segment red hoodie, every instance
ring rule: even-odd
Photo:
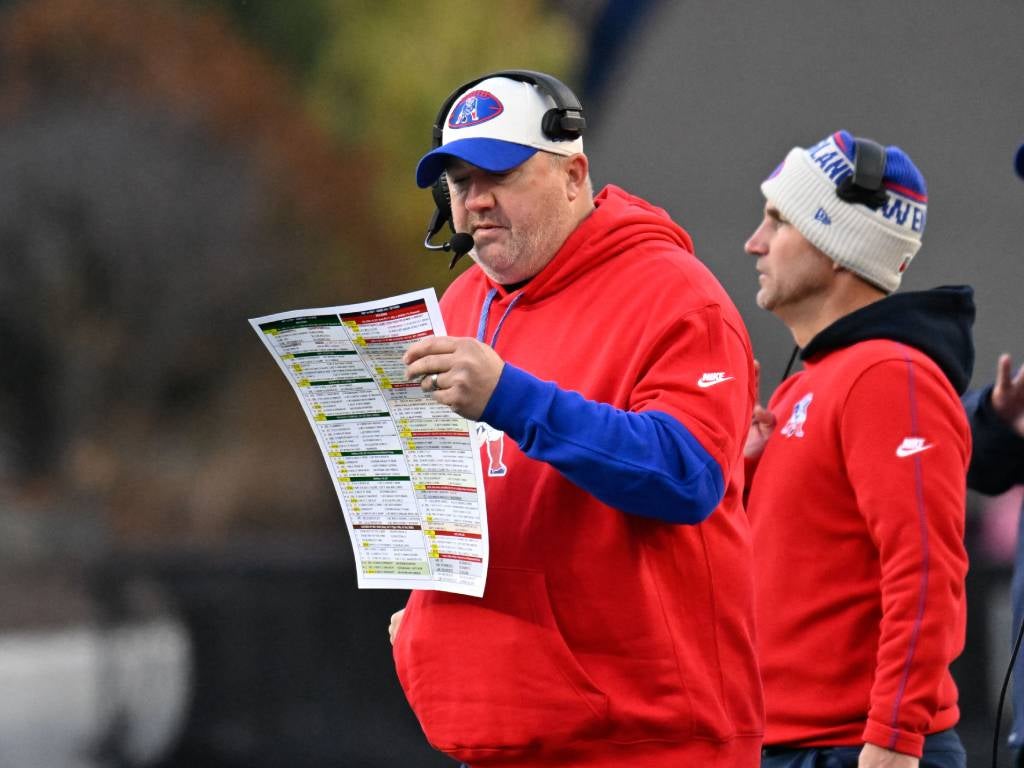
[[[491,408],[503,392],[501,383],[483,416],[500,420],[503,471],[485,480],[492,552],[486,590],[482,599],[431,591],[413,591],[393,650],[400,682],[431,744],[472,766],[757,766],[762,728],[762,703],[753,642],[749,530],[741,503],[743,446],[754,398],[750,343],[738,313],[710,272],[693,255],[690,237],[661,210],[612,186],[596,197],[596,210],[575,230],[550,263],[521,290],[508,294],[473,266],[446,291],[441,304],[449,334],[475,336],[487,292],[498,289],[486,316],[484,338],[491,340],[500,322],[495,348],[509,366],[622,411],[678,420],[707,452],[724,481],[724,498],[711,515],[699,525],[676,525],[613,508],[569,480],[549,463],[531,458],[512,409]],[[622,461],[612,448],[606,457],[612,476],[619,477]]]
[[[970,340],[965,294],[953,288],[894,295],[842,318],[817,336],[804,350],[805,370],[784,381],[768,405],[778,421],[753,475],[748,507],[754,534],[758,645],[767,709],[766,744],[800,746],[857,745],[865,742],[919,757],[926,736],[952,727],[958,722],[957,689],[948,667],[964,647],[966,554],[963,542],[966,469],[970,453],[970,431],[953,383],[962,388],[969,378]]]

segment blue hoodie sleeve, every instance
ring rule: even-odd
[[[707,518],[723,499],[724,479],[719,465],[679,421],[665,413],[654,411],[635,413],[585,399],[581,394],[563,389],[506,363],[496,388],[480,419],[510,436],[527,456],[551,464],[571,481],[606,504],[629,513],[678,524],[696,524]]]
[[[984,388],[969,391],[962,398],[971,427],[973,445],[967,480],[968,487],[979,492],[992,495],[1003,493],[1015,484],[1024,483],[1024,439],[1002,420],[991,405],[992,385]]]

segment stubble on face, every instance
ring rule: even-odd
[[[575,226],[561,180],[559,159],[538,153],[527,162],[535,166],[521,169],[524,176],[498,191],[496,207],[478,212],[466,211],[466,228],[478,241],[470,254],[492,280],[507,285],[531,278],[547,265]]]
[[[755,298],[758,307],[778,315],[790,308],[797,309],[805,304],[812,303],[813,299],[829,290],[834,276],[834,262],[811,243],[769,203],[766,207],[766,216],[756,236],[760,235],[756,266],[760,286]],[[764,247],[765,237],[768,244]]]
[[[834,264],[831,259],[812,246],[802,250],[791,257],[787,264],[762,276],[761,285],[756,298],[759,307],[777,314],[783,309],[800,307],[827,293],[832,285],[834,274]]]
[[[559,211],[557,195],[547,194],[547,200],[539,197],[535,200],[536,206],[529,217],[521,217],[520,221],[503,223],[506,228],[503,237],[476,249],[478,260],[483,268],[496,280],[507,284],[527,279],[537,273],[549,262],[563,242],[563,214]]]

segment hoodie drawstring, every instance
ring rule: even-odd
[[[497,288],[491,288],[488,292],[484,300],[481,310],[476,339],[485,343],[485,335],[489,317],[490,309],[497,292]],[[520,292],[514,297],[505,310],[500,319],[488,345],[494,348],[503,325],[509,313],[523,294]]]

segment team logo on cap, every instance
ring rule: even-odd
[[[465,128],[474,126],[492,119],[501,114],[505,110],[502,104],[490,91],[476,90],[464,94],[452,111],[448,121],[448,126],[453,129]]]

